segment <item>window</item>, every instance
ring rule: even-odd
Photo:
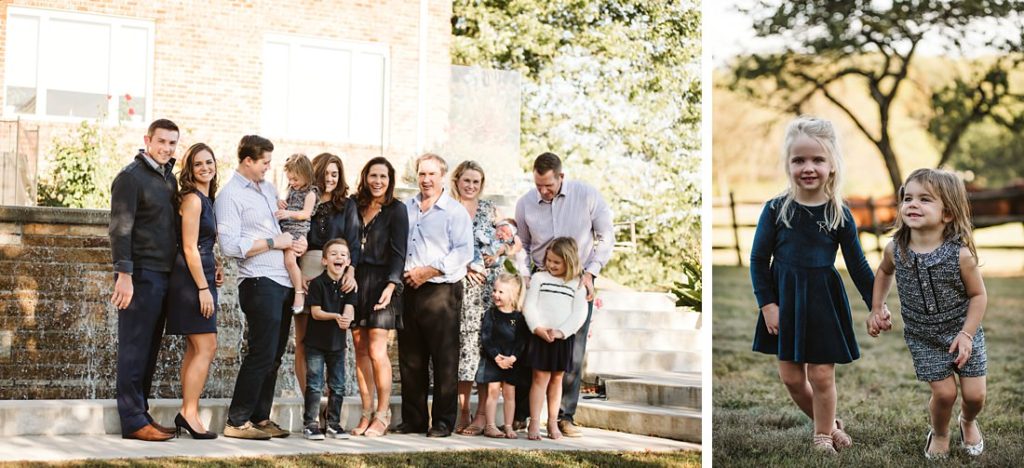
[[[333,141],[384,146],[386,138],[388,72],[389,62],[387,45],[359,43],[275,35],[268,35],[264,43],[262,105],[262,130],[266,135],[299,139]]]
[[[4,101],[3,115],[45,116],[78,119],[133,120],[142,122],[149,113],[149,85],[152,66],[153,22],[118,17],[16,7],[8,7]]]

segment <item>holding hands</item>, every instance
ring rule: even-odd
[[[884,303],[880,308],[873,309],[866,322],[868,332],[871,337],[876,337],[883,331],[888,331],[892,329],[892,325],[891,314]]]

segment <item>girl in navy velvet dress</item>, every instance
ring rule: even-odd
[[[754,292],[760,309],[752,350],[777,356],[780,376],[795,404],[814,421],[813,447],[828,453],[850,446],[852,441],[836,414],[835,364],[851,362],[859,357],[848,298],[835,264],[837,250],[841,249],[848,270],[866,305],[871,309],[873,276],[859,243],[855,222],[842,199],[843,163],[834,127],[829,121],[811,117],[799,117],[789,124],[785,136],[783,151],[789,186],[781,195],[767,202],[759,219],[751,254],[751,273]]]

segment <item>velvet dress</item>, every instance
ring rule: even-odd
[[[859,243],[856,225],[849,210],[843,206],[843,225],[832,231],[825,222],[825,205],[807,206],[792,202],[791,228],[776,219],[783,200],[777,197],[767,203],[759,219],[751,254],[751,273],[754,292],[759,308],[774,302],[779,308],[779,332],[777,336],[768,333],[763,314],[759,312],[753,343],[753,351],[776,355],[779,360],[803,363],[849,363],[860,356],[848,299],[841,276],[834,266],[837,250],[841,249],[848,271],[867,306],[871,307],[874,276]]]

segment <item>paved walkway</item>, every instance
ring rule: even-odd
[[[429,439],[422,435],[389,435],[378,438],[353,437],[347,440],[308,441],[295,432],[289,438],[266,441],[251,441],[220,437],[211,441],[190,439],[186,436],[166,442],[145,442],[123,439],[118,435],[26,436],[0,438],[0,461],[64,461],[90,459],[177,457],[237,457],[326,453],[341,453],[356,454],[485,449],[624,451],[655,451],[700,450],[701,445],[671,440],[589,428],[585,428],[585,437],[572,439],[529,441],[525,439],[525,433],[520,433],[521,439],[513,440],[460,436],[438,439]]]

